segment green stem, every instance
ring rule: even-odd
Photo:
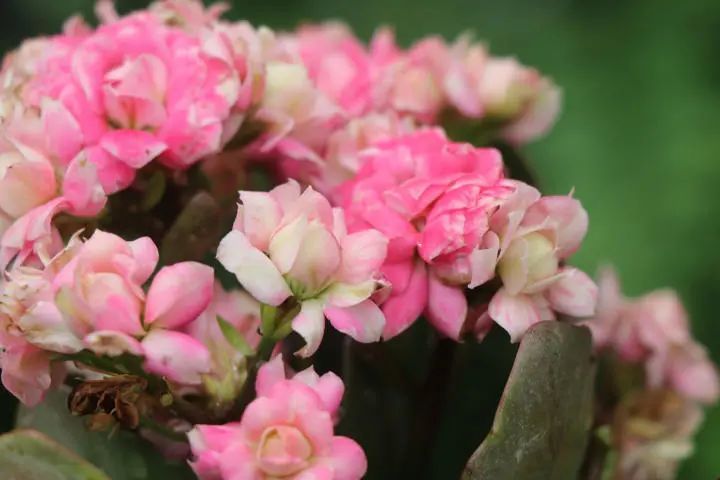
[[[256,397],[255,384],[260,367],[269,360],[277,343],[281,341],[290,333],[293,320],[300,310],[300,304],[294,303],[285,308],[279,309],[263,306],[262,313],[262,336],[254,356],[248,362],[248,375],[242,390],[236,401],[230,415],[234,418],[238,418],[246,406]],[[276,321],[279,315],[281,320]]]

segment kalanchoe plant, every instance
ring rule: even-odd
[[[205,7],[197,0],[163,0],[121,17],[108,0],[97,3],[98,27],[71,17],[60,34],[29,40],[5,57],[0,74],[0,360],[3,386],[23,403],[18,425],[42,430],[96,462],[98,469],[35,432],[23,430],[0,437],[0,477],[38,478],[55,465],[60,478],[154,478],[344,480],[397,475],[419,478],[432,449],[458,347],[482,342],[496,323],[505,342],[521,344],[490,433],[484,442],[457,446],[470,460],[441,476],[474,479],[669,479],[692,448],[692,437],[702,418],[701,405],[716,402],[720,391],[716,370],[692,335],[681,303],[672,291],[655,292],[636,300],[624,299],[613,274],[602,272],[599,285],[568,262],[588,231],[588,214],[574,195],[543,196],[516,149],[547,132],[560,109],[560,91],[547,77],[511,58],[497,58],[467,35],[450,44],[437,36],[400,48],[389,29],[380,29],[366,46],[341,23],[306,25],[290,33],[222,19],[224,5]],[[366,436],[362,429],[380,422],[368,413],[380,403],[400,420],[382,426],[389,435]],[[415,363],[428,347],[433,350],[428,368]]]

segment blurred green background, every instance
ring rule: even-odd
[[[708,346],[715,360],[720,361],[720,325],[716,314],[720,293],[720,186],[720,60],[720,3],[716,0],[608,0],[604,1],[542,0],[363,0],[251,0],[235,2],[229,16],[277,28],[291,28],[302,20],[343,19],[366,39],[379,24],[394,25],[400,40],[406,44],[422,35],[439,33],[450,39],[468,29],[487,40],[494,54],[515,55],[553,77],[565,90],[565,108],[558,124],[549,136],[526,149],[548,193],[564,193],[574,188],[592,217],[589,237],[573,262],[593,273],[599,264],[612,262],[618,267],[627,294],[635,295],[664,285],[678,289],[691,314],[696,335]],[[79,11],[91,19],[91,0],[0,0],[0,53],[14,47],[25,37],[57,32],[64,18]],[[713,479],[720,475],[720,407],[708,411],[707,422],[698,438],[696,454],[685,464],[680,479]],[[147,4],[138,0],[117,0],[121,11]],[[473,376],[480,378],[495,366],[478,364]],[[445,427],[443,439],[453,441],[452,427]]]

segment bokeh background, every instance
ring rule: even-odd
[[[720,3],[716,0],[616,0],[594,1],[568,0],[362,0],[237,0],[228,16],[287,30],[303,20],[341,19],[349,23],[361,37],[368,38],[379,24],[393,25],[402,44],[436,32],[450,39],[467,29],[486,40],[495,54],[512,55],[552,76],[564,89],[565,107],[559,122],[550,135],[526,149],[547,193],[565,193],[574,188],[592,217],[590,234],[574,262],[588,271],[596,271],[599,264],[612,263],[618,268],[627,294],[635,295],[662,286],[676,287],[688,305],[696,335],[708,346],[714,359],[720,362],[720,252],[720,64]],[[92,0],[0,0],[0,54],[10,49],[26,37],[57,32],[63,20],[77,11],[92,19]],[[717,478],[720,474],[720,407],[707,412],[707,421],[698,438],[696,453],[685,465],[679,478],[694,480]],[[452,456],[453,440],[461,429],[473,429],[473,398],[452,398],[451,418],[444,422],[438,457]],[[482,394],[482,378],[496,367],[480,363],[469,373],[476,385],[467,395]],[[6,401],[0,410],[2,429],[12,423],[11,404]],[[121,12],[147,4],[139,0],[116,0]],[[478,420],[476,431],[487,429],[485,420]],[[485,403],[497,401],[493,393]]]

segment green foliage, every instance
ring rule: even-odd
[[[593,415],[594,366],[591,356],[591,339],[588,329],[559,322],[543,322],[532,328],[523,338],[490,434],[471,458],[463,476],[463,480],[568,480],[576,478],[585,454]]]
[[[244,337],[235,327],[220,316],[217,316],[217,321],[220,329],[228,343],[239,352],[246,356],[250,356],[254,354],[254,350],[247,342]]]
[[[111,480],[104,473],[69,450],[46,436],[34,430],[17,430],[0,436],[0,479],[13,480]]]

